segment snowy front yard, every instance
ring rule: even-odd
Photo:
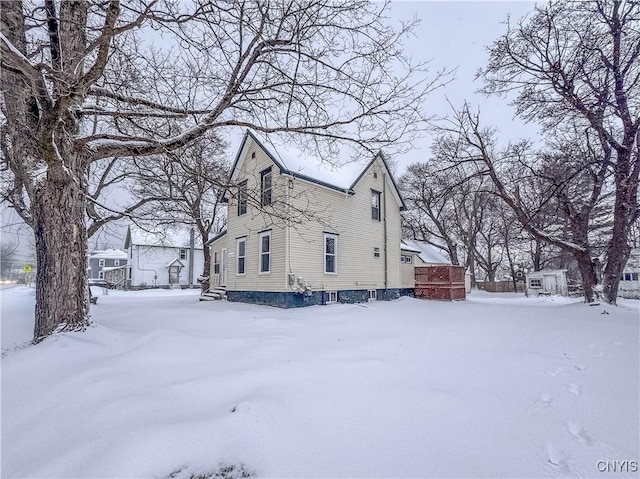
[[[95,325],[86,332],[58,335],[38,345],[14,349],[31,334],[33,291],[18,287],[2,291],[2,477],[163,477],[180,470],[174,477],[216,471],[220,465],[239,465],[261,477],[638,477],[630,465],[625,472],[602,473],[604,461],[639,461],[639,301],[627,301],[622,307],[590,306],[558,298],[530,299],[514,295],[474,293],[468,301],[456,303],[429,302],[405,298],[397,301],[284,310],[227,302],[199,303],[193,291],[109,292],[91,309]]]

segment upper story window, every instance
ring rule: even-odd
[[[98,266],[100,267],[104,267],[105,265],[105,259],[99,259]]]
[[[115,259],[114,262],[114,266],[118,266],[120,265],[120,261],[119,259]]]
[[[401,255],[401,263],[410,264],[412,263],[412,256],[410,255]]]
[[[179,255],[179,259],[182,260],[186,260],[187,258],[187,249],[180,249]]]
[[[236,275],[245,275],[246,249],[246,237],[242,237],[237,239],[237,268]]]
[[[381,193],[375,190],[371,190],[371,216],[373,220],[380,221],[381,217],[380,212],[380,203]]]
[[[271,231],[267,231],[260,234],[259,238],[260,244],[260,264],[259,273],[270,273],[270,260],[271,238]]]
[[[324,274],[333,274],[337,273],[337,241],[338,237],[334,234],[324,233]]]
[[[247,213],[247,197],[248,199],[247,186],[248,183],[246,179],[245,181],[239,183],[238,190],[238,208],[237,212],[238,216],[240,216]]]
[[[272,170],[270,166],[269,168],[264,170],[260,173],[261,177],[261,203],[263,206],[268,205],[272,203]]]

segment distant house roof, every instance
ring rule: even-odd
[[[415,240],[403,239],[401,242],[401,250],[416,252],[421,260],[426,263],[437,264],[451,264],[451,261],[444,256],[437,248],[429,244]]]
[[[117,249],[107,249],[105,250],[98,250],[91,253],[90,258],[93,259],[118,259],[122,260],[122,259],[126,260],[128,257],[127,253],[121,250]]]
[[[389,172],[389,167],[381,151],[371,159],[353,160],[347,157],[336,157],[335,161],[329,162],[317,157],[311,152],[301,150],[292,144],[291,140],[283,135],[271,133],[267,136],[255,133],[247,130],[240,146],[230,173],[231,178],[238,163],[247,140],[251,138],[262,148],[276,165],[282,173],[332,189],[353,194],[353,188],[368,168],[379,157]],[[392,174],[390,174],[391,181],[395,188],[401,203],[401,209],[404,210],[405,206]]]
[[[144,230],[136,226],[132,225],[128,227],[125,243],[125,248],[129,248],[131,245],[144,246],[172,247],[177,248],[190,248],[190,231],[185,228],[175,228],[163,230],[157,229],[150,231]],[[202,249],[202,240],[196,233],[195,240],[195,249]]]
[[[212,238],[207,241],[206,244],[208,246],[222,237],[227,234],[227,229],[226,225],[225,225],[218,234],[217,234]]]

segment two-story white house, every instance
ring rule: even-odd
[[[190,232],[185,229],[160,230],[150,232],[134,226],[129,226],[127,232],[125,240],[125,247],[128,258],[125,289],[139,289],[159,287],[175,287],[184,288],[194,286],[198,286],[197,279],[203,272],[204,258],[201,241],[194,239],[193,256],[191,252],[191,245]]]
[[[226,286],[227,300],[291,307],[340,302],[361,302],[377,299],[394,299],[413,291],[401,283],[401,212],[405,206],[383,155],[335,168],[308,157],[288,145],[273,147],[268,138],[247,131],[243,139],[230,174],[230,183],[236,186],[228,195],[228,222],[225,230],[207,243],[211,249],[211,287]]]

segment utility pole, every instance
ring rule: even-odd
[[[188,277],[189,281],[189,288],[193,288],[193,275],[194,261],[195,239],[195,232],[193,227],[191,227],[190,234],[190,244],[189,267],[189,273]]]

